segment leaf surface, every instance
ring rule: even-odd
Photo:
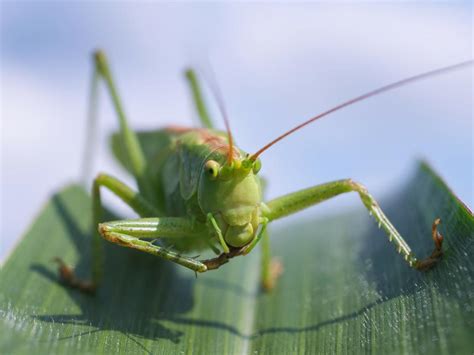
[[[90,198],[79,186],[70,186],[62,190],[48,202],[0,271],[0,353],[78,353],[180,353],[218,354],[337,353],[371,352],[379,354],[421,353],[458,354],[473,352],[474,344],[474,219],[472,214],[450,191],[426,164],[420,164],[413,178],[401,189],[382,202],[381,206],[417,254],[425,255],[431,253],[430,227],[435,217],[442,217],[441,231],[445,237],[445,257],[433,271],[421,273],[408,268],[361,205],[355,211],[322,219],[317,217],[279,225],[271,229],[272,249],[284,264],[284,272],[275,290],[268,295],[259,291],[259,253],[234,259],[219,270],[199,275],[156,258],[106,243],[105,281],[95,298],[59,285],[52,257],[59,256],[76,267],[79,275],[87,276],[89,259]]]

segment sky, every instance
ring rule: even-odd
[[[85,143],[88,88],[92,70],[91,52],[99,47],[107,53],[131,126],[137,129],[154,129],[168,124],[197,125],[197,120],[183,76],[184,69],[191,66],[206,72],[212,68],[222,90],[234,137],[242,149],[252,152],[293,126],[348,99],[393,81],[473,58],[473,3],[383,3],[347,4],[312,3],[293,5],[281,3],[241,4],[122,2],[22,2],[1,2],[1,225],[0,260],[4,259],[51,195],[67,184],[79,180]],[[382,200],[409,179],[418,158],[427,159],[466,204],[473,208],[473,69],[469,68],[413,84],[334,113],[286,139],[262,155],[262,174],[269,181],[268,198],[328,181],[350,177],[363,183],[375,197]],[[113,160],[106,143],[108,135],[117,128],[117,120],[103,89],[92,173],[105,171],[134,184]],[[353,193],[314,207],[306,214],[321,215],[362,206]],[[116,199],[106,193],[105,203],[127,216],[134,216]],[[219,128],[224,126],[208,89],[206,96]]]

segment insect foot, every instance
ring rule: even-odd
[[[264,291],[271,291],[275,286],[279,277],[280,277],[283,272],[283,266],[282,262],[278,259],[276,258],[272,258],[272,259],[269,266],[268,274],[263,276],[262,283],[262,287]]]
[[[421,271],[426,271],[432,268],[441,258],[443,254],[442,247],[443,240],[443,236],[438,232],[438,226],[441,222],[440,218],[438,218],[433,222],[432,229],[432,236],[435,246],[435,248],[431,255],[425,259],[417,261],[415,265],[415,268]]]
[[[65,264],[63,260],[57,257],[53,259],[59,265],[58,270],[61,281],[67,286],[73,288],[80,290],[82,292],[90,294],[94,294],[96,289],[96,285],[90,281],[86,281],[78,279],[75,274],[72,268]]]

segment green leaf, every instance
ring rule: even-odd
[[[444,221],[441,230],[445,237],[445,256],[436,268],[424,274],[407,267],[361,205],[355,212],[322,219],[312,218],[285,225],[279,224],[272,229],[273,252],[283,261],[285,270],[275,290],[270,295],[259,292],[259,253],[234,259],[221,269],[194,277],[193,273],[164,261],[110,244],[106,248],[105,281],[95,298],[60,286],[51,258],[60,256],[72,264],[77,263],[79,275],[87,275],[89,256],[90,197],[80,188],[73,185],[56,194],[45,207],[0,272],[0,353],[157,353],[191,352],[201,354],[266,353],[341,353],[370,352],[379,354],[420,353],[458,354],[471,352],[474,347],[474,219],[472,213],[456,199],[441,180],[425,164],[421,164],[413,178],[403,188],[381,204],[417,254],[431,253],[430,225],[438,215]]]

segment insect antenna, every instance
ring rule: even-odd
[[[229,147],[227,158],[227,163],[231,166],[233,159],[233,149],[234,151],[233,139],[231,131],[228,117],[227,112],[225,108],[224,100],[219,87],[213,71],[211,68],[210,73],[210,78],[207,80],[210,88],[217,102],[219,110],[224,120],[225,125],[228,137]]]
[[[249,159],[254,161],[266,150],[281,140],[300,129],[313,122],[336,111],[369,98],[397,88],[407,84],[433,76],[464,68],[473,64],[474,60],[470,60],[464,62],[430,71],[410,77],[404,79],[381,87],[342,103],[332,108],[313,117],[291,129],[276,138],[253,154]]]

